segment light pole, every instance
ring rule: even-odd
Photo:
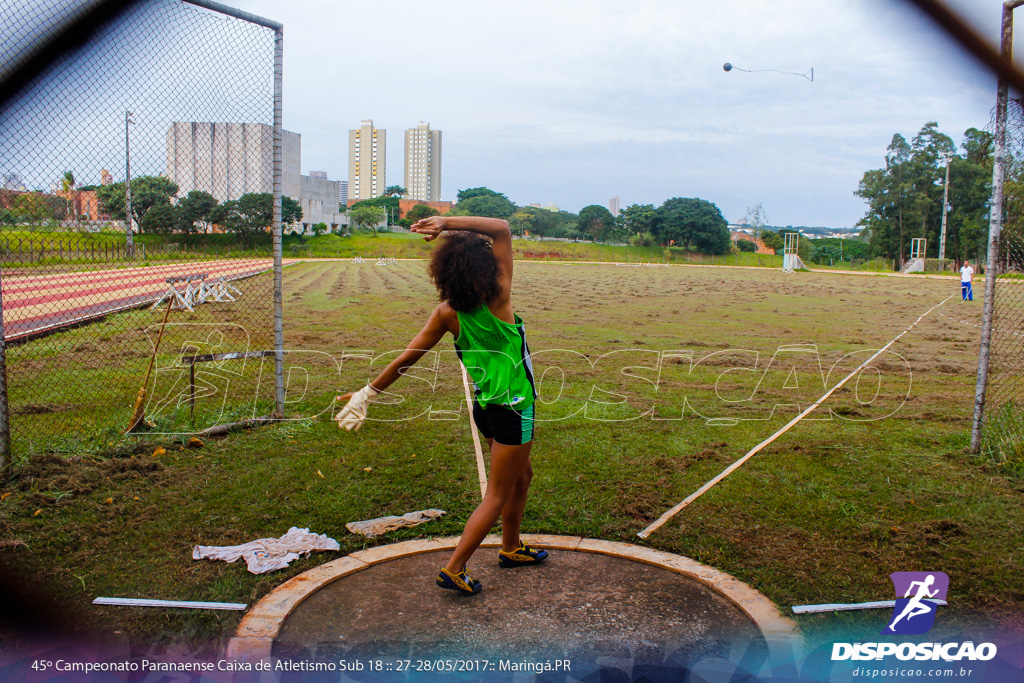
[[[133,113],[126,110],[125,120],[126,168],[126,183],[125,187],[126,195],[126,253],[130,258],[134,252],[132,221],[131,169],[130,164],[130,143],[129,128],[130,124],[135,123],[132,119]]]
[[[945,257],[945,251],[948,205],[949,183],[949,176],[952,154],[947,154],[944,157],[946,167],[945,172],[945,184],[942,211],[941,229],[939,245],[939,253],[938,258],[942,261]]]

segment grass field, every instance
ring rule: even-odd
[[[232,613],[181,613],[93,607],[95,595],[252,603],[289,577],[339,555],[321,552],[282,571],[256,578],[242,566],[191,560],[192,545],[231,545],[305,526],[338,539],[342,552],[421,536],[457,534],[479,497],[468,423],[442,412],[458,409],[463,392],[447,339],[435,367],[394,386],[408,401],[398,406],[378,407],[361,432],[341,433],[329,418],[335,390],[357,388],[386,358],[343,357],[344,351],[367,350],[378,356],[404,347],[435,304],[421,261],[389,266],[312,261],[285,270],[285,346],[290,350],[289,412],[288,423],[207,441],[201,449],[187,449],[168,437],[162,453],[118,439],[106,455],[38,455],[0,493],[0,572],[53,598],[67,623],[142,646],[160,644],[212,651],[230,636],[240,616]],[[945,280],[699,267],[637,267],[517,262],[514,303],[527,324],[543,401],[533,457],[536,475],[524,527],[527,532],[568,534],[638,543],[636,533],[779,427],[836,380],[956,290]],[[942,570],[952,578],[944,628],[984,619],[1017,630],[1024,605],[1024,481],[1009,468],[967,454],[981,303],[960,304],[958,295],[923,320],[866,374],[829,399],[818,418],[799,424],[644,542],[715,566],[756,587],[779,605],[890,599],[892,570]],[[433,507],[449,511],[443,519],[372,542],[346,533],[345,522]],[[869,634],[880,631],[885,613],[800,617],[809,636],[840,625]],[[139,334],[136,324],[119,327],[114,317],[106,334]],[[430,576],[411,590],[432,590]]]
[[[254,236],[247,242],[241,242],[236,234],[139,234],[135,236],[136,253],[132,257],[125,252],[123,232],[113,230],[94,232],[12,230],[0,233],[0,259],[7,268],[34,269],[78,269],[152,264],[185,258],[195,260],[237,257],[269,256],[273,251],[270,234]],[[740,252],[714,256],[676,247],[667,248],[658,246],[638,247],[587,242],[571,242],[556,240],[515,239],[514,244],[515,257],[522,260],[581,261],[616,263],[657,263],[781,268],[782,256]],[[412,233],[396,231],[376,234],[360,232],[344,236],[329,234],[317,236],[283,235],[282,250],[285,258],[365,258],[390,257],[404,259],[426,258],[431,246]],[[894,263],[889,259],[878,258],[871,260],[843,261],[810,265],[815,269],[875,272],[892,272]]]

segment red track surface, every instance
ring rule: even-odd
[[[5,338],[9,340],[98,317],[117,311],[155,301],[165,293],[169,286],[165,278],[207,273],[212,278],[224,276],[226,280],[237,280],[268,271],[272,268],[272,258],[175,263],[157,266],[62,273],[20,272],[4,272],[2,283],[2,307]]]

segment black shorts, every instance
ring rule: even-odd
[[[499,405],[491,405],[484,407],[474,400],[473,418],[477,427],[486,439],[492,439],[496,442],[503,445],[522,445],[532,441],[534,433],[534,404],[522,410]]]

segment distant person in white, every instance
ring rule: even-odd
[[[902,613],[898,616],[889,624],[888,628],[891,632],[896,623],[906,616],[908,621],[916,616],[928,613],[932,611],[930,607],[921,603],[924,598],[931,598],[938,594],[938,588],[934,591],[929,591],[930,586],[934,585],[935,579],[934,575],[929,574],[924,581],[919,581],[911,582],[904,597],[908,598],[916,585],[918,587],[917,592],[906,605]]]
[[[969,261],[965,260],[963,267],[960,269],[962,292],[962,301],[973,301],[972,284],[974,270],[970,265]]]

